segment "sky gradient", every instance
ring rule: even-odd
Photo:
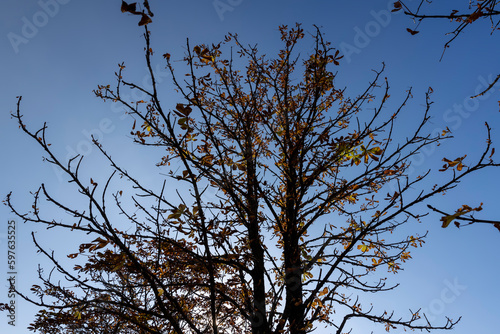
[[[391,13],[392,1],[284,1],[216,0],[166,1],[150,0],[155,17],[150,25],[152,45],[156,53],[153,64],[166,105],[175,106],[176,100],[168,93],[172,86],[161,54],[169,52],[175,60],[183,57],[187,37],[191,44],[220,42],[228,32],[238,33],[242,42],[258,45],[262,52],[272,56],[280,46],[278,26],[300,22],[307,33],[315,33],[314,24],[319,26],[327,39],[344,54],[336,81],[351,97],[361,93],[373,77],[372,69],[379,70],[384,61],[395,107],[411,86],[414,97],[401,117],[407,118],[398,130],[402,137],[424,109],[425,93],[430,86],[434,91],[429,132],[451,129],[455,138],[424,152],[414,159],[415,174],[431,168],[439,168],[443,157],[454,158],[468,153],[468,162],[477,159],[485,145],[486,135],[485,120],[492,126],[493,146],[500,141],[499,84],[485,96],[472,100],[468,98],[484,89],[500,71],[500,32],[490,35],[488,21],[479,22],[453,42],[440,61],[444,45],[454,27],[445,21],[426,21],[418,28],[419,34],[412,36],[405,29],[415,25],[401,13]],[[22,112],[25,121],[33,131],[47,122],[49,139],[57,153],[66,158],[80,152],[87,157],[84,174],[107,177],[101,173],[103,160],[90,144],[90,134],[98,136],[109,151],[130,170],[139,172],[153,184],[159,175],[154,166],[153,151],[132,144],[129,134],[132,120],[119,109],[95,97],[92,91],[99,84],[115,85],[114,74],[119,63],[124,62],[127,67],[125,74],[130,81],[148,84],[143,52],[143,29],[137,26],[137,17],[121,13],[119,0],[96,1],[56,0],[4,0],[0,14],[0,81],[1,197],[13,190],[13,200],[19,209],[30,210],[32,198],[28,194],[44,183],[56,194],[78,201],[78,196],[68,193],[68,184],[60,173],[43,161],[40,147],[20,131],[10,112],[16,109],[16,96],[23,95]],[[405,271],[396,275],[388,274],[390,282],[401,284],[396,290],[371,296],[370,302],[383,309],[405,312],[425,307],[429,315],[442,323],[445,315],[455,319],[463,317],[452,333],[497,333],[500,326],[498,277],[500,273],[500,233],[490,225],[441,229],[438,215],[431,213],[419,223],[409,224],[404,231],[424,233],[429,230],[426,245],[412,252],[413,259],[404,265]],[[36,253],[31,238],[32,230],[43,244],[63,257],[81,243],[70,234],[41,229],[17,220],[18,288],[27,292],[32,284],[36,284],[37,264],[48,264],[43,256]],[[451,212],[464,204],[475,206],[484,203],[484,210],[477,216],[487,219],[499,219],[499,171],[491,169],[476,174],[435,204]],[[2,204],[0,211],[0,302],[5,302],[7,294],[7,221],[15,216]],[[18,299],[16,327],[8,326],[5,312],[0,314],[1,333],[27,333],[26,326],[32,321],[36,308]],[[385,333],[384,328],[362,322],[354,327],[353,333]],[[310,39],[301,45],[306,53]],[[319,326],[317,333],[330,333]],[[436,7],[447,13],[450,7]]]

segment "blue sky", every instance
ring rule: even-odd
[[[327,40],[344,53],[336,82],[352,95],[359,94],[373,77],[372,69],[379,69],[384,61],[394,100],[401,100],[406,90],[412,87],[414,97],[403,115],[408,121],[400,130],[402,134],[423,109],[424,93],[430,85],[434,90],[429,131],[451,128],[455,138],[432,151],[423,152],[414,162],[416,173],[439,166],[443,157],[457,157],[467,153],[471,159],[478,157],[486,139],[485,120],[493,127],[493,143],[500,142],[499,86],[482,99],[469,100],[499,73],[500,33],[490,35],[486,20],[474,25],[452,44],[440,62],[443,46],[450,36],[444,35],[453,28],[444,21],[426,21],[419,27],[420,33],[412,37],[405,29],[414,27],[408,17],[388,11],[393,1],[281,1],[219,0],[164,1],[150,0],[155,17],[151,25],[153,49],[157,52],[153,62],[164,95],[172,88],[161,55],[167,51],[175,58],[182,57],[187,37],[193,44],[219,42],[229,32],[238,33],[242,41],[260,45],[260,50],[271,55],[279,46],[278,25],[301,23],[306,31],[314,32],[313,24],[320,26]],[[97,1],[55,0],[3,0],[0,15],[0,71],[1,111],[0,116],[1,196],[14,190],[14,201],[20,209],[32,207],[29,191],[36,190],[42,181],[56,194],[78,202],[78,197],[68,193],[68,184],[49,164],[43,163],[40,148],[19,130],[8,112],[15,110],[16,96],[23,95],[22,112],[30,129],[40,128],[45,120],[49,127],[48,136],[56,152],[65,157],[77,152],[87,155],[86,174],[104,178],[101,157],[89,144],[88,135],[93,134],[101,137],[109,152],[132,170],[141,171],[152,184],[158,175],[150,151],[131,145],[128,135],[132,121],[119,110],[96,98],[92,92],[98,84],[113,84],[117,63],[126,62],[128,78],[141,82],[147,76],[143,59],[143,29],[137,27],[137,18],[120,12],[120,0]],[[500,323],[498,318],[500,293],[498,287],[500,233],[491,226],[440,229],[439,216],[431,214],[420,223],[407,226],[408,231],[430,232],[425,246],[412,253],[413,258],[398,275],[389,275],[391,282],[400,282],[400,287],[393,292],[370,297],[373,304],[403,312],[424,307],[438,322],[447,315],[455,319],[464,316],[453,332],[459,334],[473,332],[496,333]],[[18,218],[18,287],[26,291],[36,282],[37,264],[48,264],[35,250],[31,240],[31,231],[36,231],[40,241],[63,256],[80,242],[74,236],[21,223]],[[485,170],[466,181],[436,204],[451,211],[466,203],[473,205],[485,202],[481,216],[487,219],[500,219],[497,209],[500,185],[497,170]],[[6,300],[6,236],[8,219],[14,217],[5,206],[0,206],[0,301]],[[4,333],[24,333],[36,309],[32,306],[18,299],[18,322],[16,327],[7,326],[7,320],[2,313],[0,321]],[[362,322],[355,325],[353,333],[385,333],[384,329]],[[175,101],[166,97],[165,102],[174,105]],[[317,333],[330,333],[319,328]]]

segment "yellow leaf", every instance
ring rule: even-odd
[[[363,252],[365,252],[369,250],[369,247],[367,245],[361,244],[362,245],[358,245],[357,248]]]

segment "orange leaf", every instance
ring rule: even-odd
[[[318,297],[320,297],[327,294],[328,293],[328,289],[326,286],[320,293],[319,291]]]

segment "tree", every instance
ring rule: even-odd
[[[410,89],[400,102],[391,106],[388,80],[380,80],[383,67],[358,97],[349,99],[335,84],[334,70],[343,57],[325,40],[318,27],[310,37],[315,44],[307,57],[297,53],[305,33],[301,26],[280,28],[283,48],[270,60],[253,46],[243,46],[237,35],[230,34],[219,44],[190,46],[189,40],[183,61],[188,67],[184,82],[175,73],[171,54],[163,54],[175,88],[183,100],[173,108],[162,105],[152,66],[151,33],[145,23],[145,57],[153,87],[150,91],[124,79],[125,64],[119,65],[116,89],[100,84],[94,94],[106,101],[122,104],[135,119],[131,134],[137,144],[156,147],[163,154],[157,166],[169,176],[152,190],[116,162],[97,140],[93,141],[114,171],[102,186],[81,176],[82,156],[76,156],[63,164],[46,139],[46,124],[37,131],[28,130],[21,114],[21,97],[13,114],[21,129],[44,149],[47,162],[59,167],[86,201],[81,207],[53,197],[44,184],[35,192],[32,212],[19,212],[10,193],[5,202],[24,221],[81,234],[85,242],[65,260],[47,250],[33,234],[34,245],[51,260],[57,270],[46,275],[39,269],[41,284],[32,286],[33,296],[20,292],[20,296],[42,308],[29,330],[45,333],[76,333],[83,328],[90,333],[283,333],[300,334],[312,331],[319,322],[330,326],[339,334],[347,331],[352,319],[365,319],[389,328],[422,329],[450,329],[459,321],[446,318],[443,324],[431,324],[418,309],[404,318],[391,312],[375,310],[366,304],[366,293],[387,291],[397,287],[386,283],[387,273],[397,273],[410,257],[410,248],[422,246],[425,236],[396,233],[401,227],[424,216],[418,206],[456,186],[465,176],[495,164],[490,158],[489,126],[486,146],[481,156],[467,167],[463,158],[451,159],[439,185],[425,187],[425,181],[431,171],[413,178],[407,175],[410,158],[427,145],[433,145],[451,137],[448,131],[436,136],[424,133],[429,117],[431,89],[427,92],[420,122],[404,140],[394,142],[398,118],[412,96]],[[42,215],[41,198],[74,218],[61,222]],[[144,92],[150,100],[126,101],[121,92],[127,88]],[[115,186],[115,174],[131,182],[132,191]],[[120,213],[117,217],[110,212],[110,198]],[[127,205],[124,198],[130,192],[134,209]],[[216,194],[212,199],[205,195],[210,189]],[[123,226],[123,216],[131,224]],[[380,89],[381,99],[374,97]],[[223,57],[229,47],[229,57]]]
[[[394,2],[394,7],[393,11],[398,11],[404,9],[405,14],[418,22],[414,29],[407,28],[407,31],[414,35],[420,32],[416,30],[422,21],[428,19],[443,19],[456,24],[454,30],[449,33],[452,37],[445,43],[442,58],[446,50],[450,45],[464,30],[468,28],[474,23],[479,20],[488,20],[490,23],[491,34],[500,29],[500,19],[498,19],[500,12],[496,7],[500,2],[496,0],[481,0],[464,2],[462,5],[454,3],[452,8],[446,13],[422,13],[424,7],[432,4],[432,2],[427,0],[420,0],[419,4],[412,8],[406,4],[406,1],[398,1]],[[484,94],[494,87],[500,78],[500,73],[489,86],[483,91],[471,98],[475,98]],[[466,7],[462,8],[465,3]],[[459,6],[459,9],[455,9]]]

